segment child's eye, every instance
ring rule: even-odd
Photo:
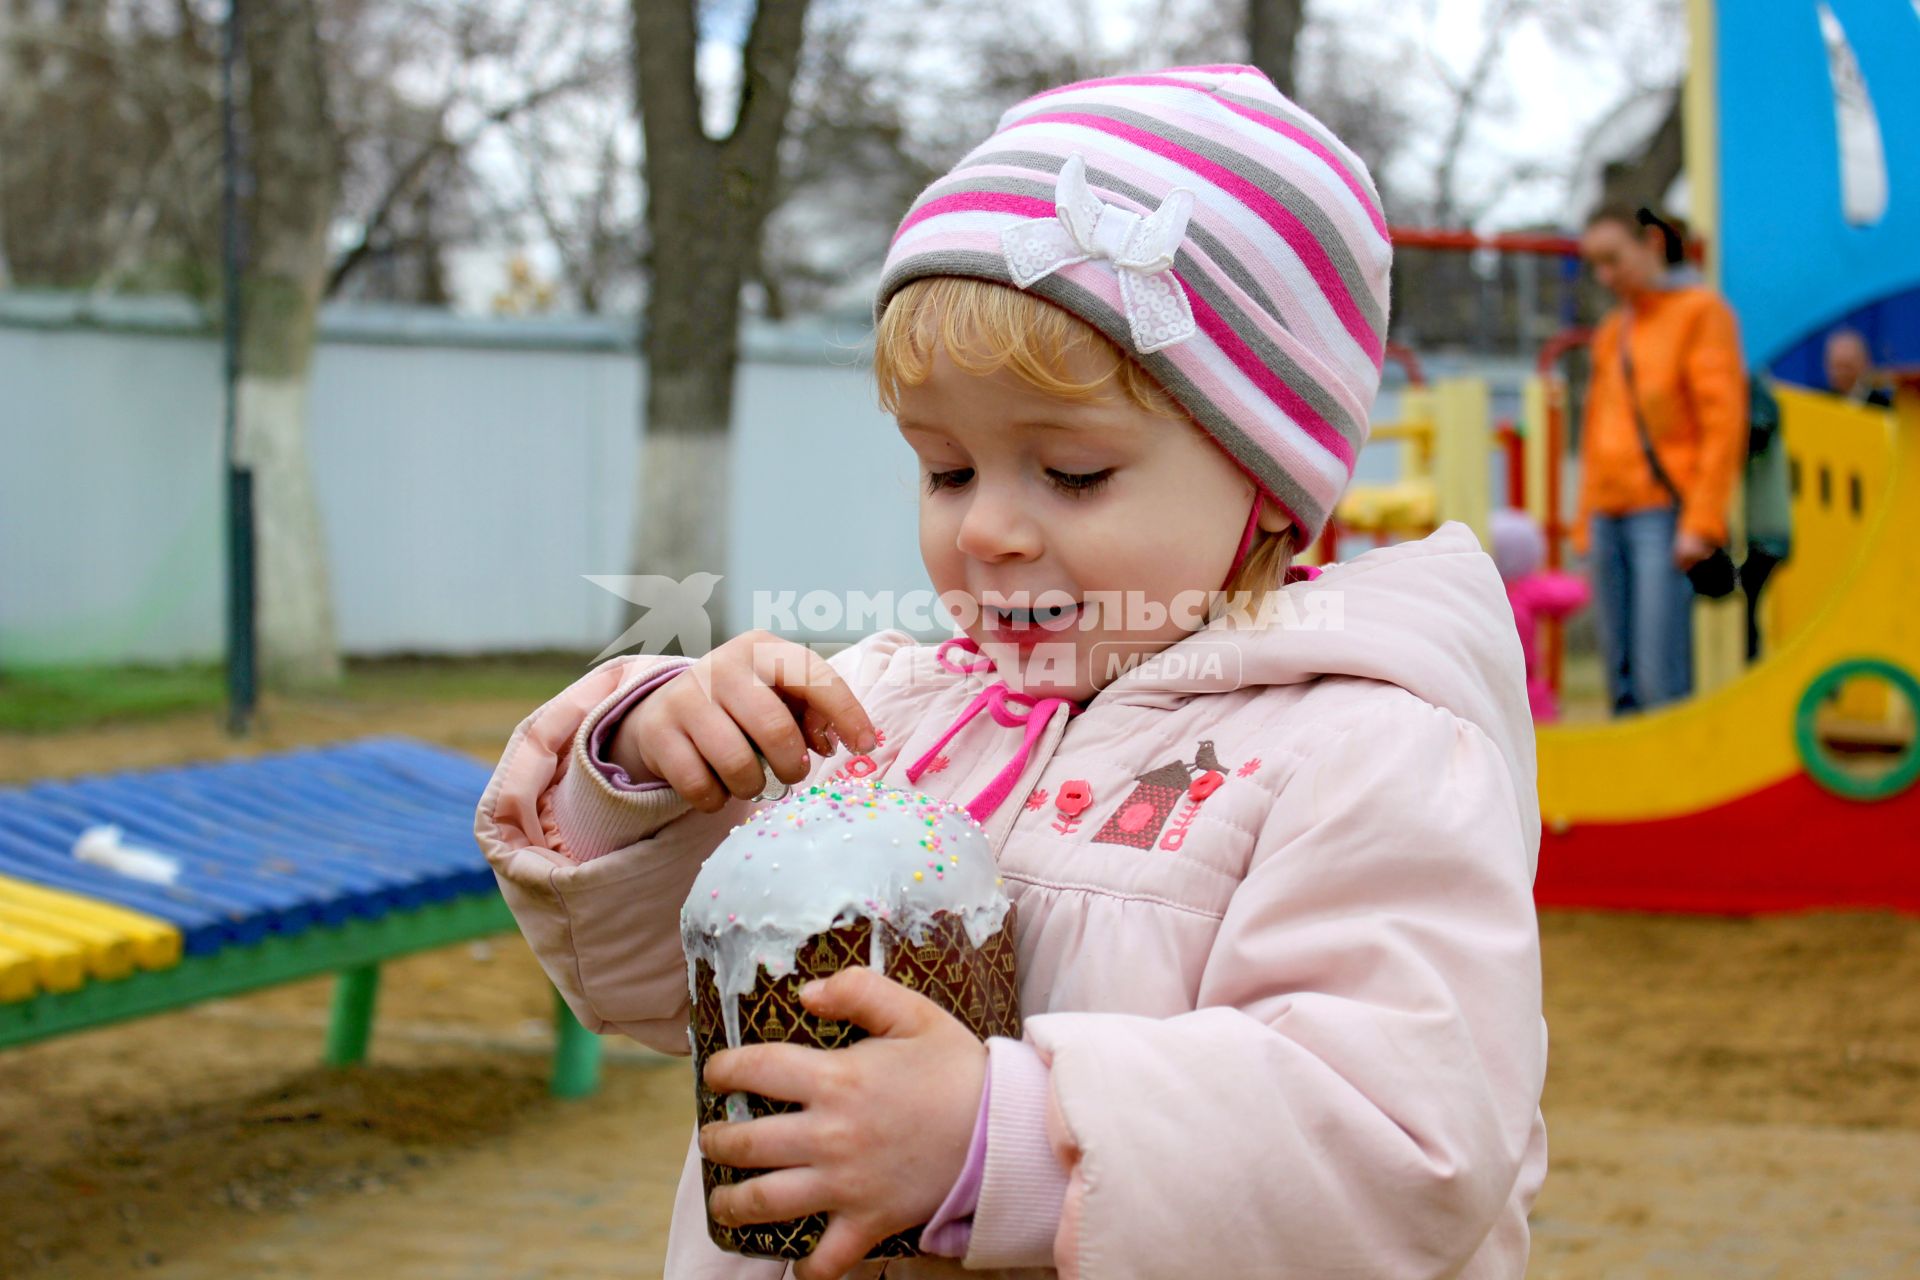
[[[972,468],[944,471],[930,471],[927,476],[928,493],[937,493],[944,489],[963,487],[972,476]]]
[[[1049,469],[1048,474],[1050,481],[1062,491],[1075,496],[1080,496],[1096,491],[1110,479],[1113,473],[1112,467],[1095,472],[1074,474]]]

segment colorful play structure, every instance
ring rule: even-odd
[[[1536,890],[1542,904],[1665,911],[1748,912],[1818,907],[1920,908],[1920,392],[1917,375],[1906,379],[1892,413],[1779,386],[1793,492],[1793,555],[1762,595],[1766,653],[1750,667],[1737,654],[1739,600],[1698,606],[1702,691],[1687,703],[1615,722],[1541,726],[1537,739],[1544,834]],[[1904,143],[1920,122],[1920,10],[1908,0],[1742,1],[1693,0],[1687,139],[1693,229],[1710,247],[1706,265],[1739,314],[1749,364],[1764,369],[1866,308],[1913,302],[1920,281],[1920,149]],[[1336,512],[1335,530],[1382,540],[1421,534],[1443,519],[1461,519],[1487,537],[1490,447],[1507,452],[1508,502],[1559,534],[1567,391],[1554,372],[1559,354],[1585,337],[1575,333],[1544,351],[1517,425],[1489,430],[1484,389],[1467,379],[1425,385],[1413,364],[1399,419],[1375,433],[1402,446],[1399,480],[1355,489]],[[1888,205],[1870,225],[1851,224],[1843,212],[1840,136],[1826,41],[1842,30],[1868,86],[1884,138]],[[1526,244],[1470,238],[1476,248],[1565,255],[1575,246],[1528,236]]]
[[[1920,383],[1908,382],[1891,415],[1806,392],[1780,391],[1794,489],[1794,559],[1775,585],[1769,650],[1759,663],[1681,706],[1604,726],[1543,728],[1538,738],[1544,836],[1537,890],[1541,902],[1669,910],[1754,911],[1820,906],[1920,907],[1920,750],[1914,731],[1920,691]],[[1902,142],[1920,122],[1920,15],[1907,0],[1828,0],[1828,4],[1695,2],[1687,155],[1695,226],[1715,249],[1708,262],[1739,315],[1749,363],[1760,368],[1863,307],[1920,289],[1920,150]],[[1843,212],[1840,129],[1826,41],[1836,26],[1850,47],[1878,115],[1890,202],[1871,225],[1852,225]]]

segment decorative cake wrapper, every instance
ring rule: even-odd
[[[946,916],[933,921],[920,945],[895,935],[886,940],[886,975],[938,1002],[983,1040],[993,1035],[1019,1038],[1022,1030],[1015,973],[1014,918],[1010,907],[1004,925],[979,948],[972,947],[964,928]],[[815,936],[799,953],[793,973],[781,978],[762,977],[739,1002],[740,1043],[786,1042],[827,1049],[844,1047],[866,1037],[867,1031],[848,1023],[818,1019],[804,1010],[797,995],[804,983],[868,961],[873,923],[862,920]],[[747,1094],[722,1095],[706,1088],[700,1077],[707,1059],[728,1045],[718,988],[710,967],[703,961],[696,964],[695,983],[700,994],[691,1012],[698,1125],[732,1118],[727,1103],[737,1101],[745,1108],[742,1120],[798,1110],[798,1104]],[[725,1227],[708,1218],[709,1235],[720,1248],[754,1257],[796,1260],[811,1253],[826,1228],[826,1215],[817,1214],[789,1222]],[[739,1183],[759,1173],[702,1160],[704,1195],[710,1198],[715,1187]],[[914,1256],[918,1251],[919,1227],[882,1240],[867,1256],[873,1258]],[[877,927],[889,934],[892,927],[883,922]]]
[[[724,1048],[769,1041],[838,1049],[866,1036],[858,1026],[813,1018],[798,1001],[801,986],[852,965],[866,965],[933,999],[981,1038],[1020,1035],[1012,906],[1005,896],[981,827],[956,804],[859,780],[809,787],[759,810],[729,834],[703,867],[680,919],[688,958],[698,1123],[745,1120],[797,1109],[797,1105],[749,1094],[717,1095],[700,1083],[706,1060]],[[728,1228],[709,1221],[709,1234],[722,1249],[757,1257],[797,1260],[811,1252],[826,1227],[824,1214],[795,1221]],[[705,1192],[751,1178],[756,1172],[702,1161]],[[917,1250],[918,1228],[883,1241],[869,1257],[912,1256]]]

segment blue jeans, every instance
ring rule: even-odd
[[[1592,515],[1590,545],[1601,649],[1614,713],[1649,709],[1687,697],[1692,691],[1692,622],[1694,594],[1689,580],[1672,562],[1678,512],[1664,507],[1614,516]]]

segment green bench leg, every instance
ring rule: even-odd
[[[584,1029],[556,988],[554,994],[555,1016],[555,1042],[550,1089],[552,1095],[561,1098],[581,1098],[593,1093],[597,1087],[601,1055],[600,1037]]]
[[[379,981],[379,964],[368,964],[340,971],[336,985],[326,1048],[326,1064],[332,1067],[345,1067],[361,1063],[366,1057]]]
[[[336,985],[326,1048],[326,1064],[332,1067],[347,1067],[364,1062],[368,1048],[379,983],[379,965],[371,964],[340,971]],[[602,1048],[600,1038],[584,1029],[556,989],[554,993],[555,1042],[550,1088],[553,1097],[578,1098],[591,1095],[597,1089]]]

